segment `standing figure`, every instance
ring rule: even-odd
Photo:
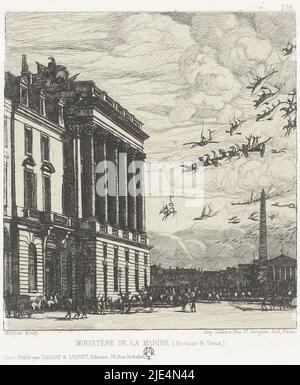
[[[65,319],[67,319],[71,320],[72,316],[72,308],[73,302],[72,298],[67,298],[66,305],[67,315],[66,313]]]
[[[79,319],[81,314],[80,305],[78,298],[76,296],[74,303],[74,308],[75,312],[74,319],[78,318]]]
[[[81,310],[82,312],[82,319],[84,318],[88,318],[87,315],[87,303],[86,299],[83,299]]]
[[[192,291],[191,294],[191,312],[196,312],[196,295],[195,291]]]
[[[261,309],[264,311],[268,310],[267,305],[267,295],[265,295],[263,299]]]

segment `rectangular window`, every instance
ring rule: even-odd
[[[43,190],[44,196],[44,211],[47,212],[51,212],[51,178],[48,176],[44,176],[43,178],[43,182],[44,192]]]
[[[147,254],[144,254],[144,265],[147,266],[148,264],[148,258]]]
[[[103,286],[105,301],[107,301],[108,280],[108,276],[107,271],[108,273],[107,264],[107,244],[105,243],[103,243],[103,279]]]
[[[36,209],[37,207],[37,197],[36,193],[37,189],[37,181],[36,174],[32,173],[34,172],[30,170],[25,170],[24,173],[24,207],[30,209]]]
[[[41,149],[42,161],[48,161],[50,160],[49,153],[49,137],[46,135],[42,134],[41,137]]]
[[[116,293],[119,289],[118,278],[118,249],[114,249],[114,290]]]
[[[125,269],[125,289],[127,296],[129,292],[129,266],[126,266]]]
[[[125,250],[125,259],[126,263],[129,263],[129,250]]]
[[[135,288],[138,293],[139,290],[139,256],[137,252],[135,255]]]
[[[28,127],[25,127],[25,155],[32,155],[32,129]]]
[[[104,259],[107,259],[107,245],[105,242],[103,245],[103,255]]]

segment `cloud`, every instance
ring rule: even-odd
[[[151,233],[151,242],[155,245],[151,253],[152,263],[155,264],[161,263],[163,267],[168,268],[169,267],[202,268],[206,270],[216,270],[225,269],[229,266],[236,267],[241,263],[250,263],[258,257],[259,222],[254,223],[247,220],[247,216],[253,211],[253,207],[246,207],[247,215],[243,218],[242,226],[244,230],[234,227],[221,230],[219,226],[215,227],[214,231],[207,230],[203,224],[199,224],[195,227],[188,228],[184,231],[176,232],[172,238],[168,235]],[[295,218],[286,219],[280,215],[278,219],[273,221],[268,220],[268,252],[269,258],[277,257],[281,252],[283,243],[285,253],[292,257],[296,257],[296,225]],[[268,213],[272,212],[268,206]]]
[[[200,111],[207,116],[212,115],[224,108],[226,104],[239,94],[240,90],[240,83],[232,74],[229,69],[219,64],[216,58],[216,51],[207,47],[202,48],[195,45],[186,50],[181,59],[180,66],[180,70],[181,74],[189,88],[188,92],[176,98],[175,106],[170,115],[171,122],[183,122],[190,119],[195,113]]]
[[[269,22],[262,25],[258,28],[252,14],[215,13],[196,13],[191,22],[191,35],[196,43],[190,47],[184,52],[180,61],[180,73],[186,84],[187,90],[183,91],[175,99],[174,107],[169,116],[171,123],[179,123],[204,119],[217,116],[216,123],[224,123],[228,118],[228,110],[237,116],[249,115],[250,107],[252,103],[250,94],[245,94],[244,90],[249,83],[249,74],[263,76],[272,68],[276,68],[278,74],[271,80],[275,83],[283,83],[282,92],[287,92],[295,86],[295,65],[288,60],[283,58],[282,54],[273,43],[274,36],[270,32],[273,19],[277,20],[276,15],[268,18]],[[240,99],[248,99],[248,104],[243,112]],[[283,24],[283,19],[279,18],[278,24]]]
[[[252,15],[258,35],[263,38],[266,39],[266,38],[271,40],[273,45],[280,51],[286,45],[288,41],[293,41],[296,37],[296,14],[289,12],[257,12]]]
[[[256,33],[256,31],[247,25],[243,25],[243,21],[239,20],[240,25],[234,30],[229,33],[223,38],[219,53],[220,62],[232,70],[236,75],[245,75],[251,71],[255,71],[262,73],[267,68],[268,60],[272,54],[273,48],[269,40],[259,38]]]
[[[191,29],[191,36],[199,43],[203,42],[207,45],[214,48],[218,48],[220,46],[220,42],[224,36],[229,31],[234,29],[238,25],[238,21],[235,15],[231,13],[227,13],[223,12],[222,13],[208,12],[202,12],[195,15],[192,20]]]
[[[278,157],[260,158],[258,154],[255,158],[235,160],[234,168],[230,165],[223,165],[222,169],[217,169],[212,173],[205,173],[205,189],[206,193],[217,193],[235,196],[246,197],[252,190],[259,191],[263,188],[267,189],[271,186],[276,186],[275,190],[278,192],[291,189],[294,183],[296,176],[296,167],[294,158],[289,155]],[[284,174],[281,170],[285,170]]]
[[[247,17],[242,17],[237,14],[229,13],[213,13],[205,13],[197,14],[193,19],[191,29],[191,34],[200,45],[207,45],[217,50],[219,62],[238,75],[244,74],[251,69],[256,68],[258,64],[265,63],[272,53],[272,46],[268,40],[258,35],[254,27],[251,19]]]

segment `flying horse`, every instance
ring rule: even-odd
[[[201,136],[201,140],[197,142],[198,141],[188,142],[187,142],[182,145],[188,145],[192,146],[189,148],[199,147],[197,146],[202,147],[208,145],[206,144],[214,143],[218,143],[218,142],[213,140],[212,135],[215,131],[216,130],[212,130],[208,129],[209,136],[206,138],[203,133],[203,129],[202,127]]]
[[[177,213],[176,209],[175,211],[174,203],[172,200],[173,197],[170,195],[169,199],[169,203],[167,204],[163,204],[163,206],[159,214],[159,215],[163,215],[162,221],[164,221],[171,215],[173,215],[173,218]]]
[[[231,137],[232,136],[235,134],[237,135],[241,135],[241,131],[240,133],[239,130],[242,125],[242,124],[246,122],[246,120],[244,120],[236,119],[235,116],[233,122],[230,121],[230,129],[225,131],[227,132],[225,133],[229,133]]]

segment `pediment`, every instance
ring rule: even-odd
[[[30,166],[32,167],[36,166],[36,163],[33,158],[32,155],[29,155],[23,160],[22,165],[23,167]]]
[[[296,259],[289,257],[283,254],[268,261],[268,264],[272,266],[273,265],[280,266],[291,265],[295,265],[295,267],[297,263]]]
[[[42,165],[41,166],[41,170],[44,172],[49,173],[51,174],[55,172],[55,169],[51,162],[45,161],[43,161]]]

